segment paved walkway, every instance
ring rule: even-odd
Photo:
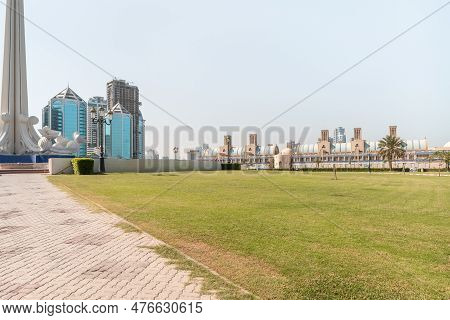
[[[163,258],[147,248],[161,243],[147,234],[127,233],[115,226],[122,221],[116,216],[105,213],[94,213],[49,183],[46,177],[41,175],[0,175],[0,299],[45,299],[49,300],[102,299],[127,299],[131,300],[148,299],[210,299],[214,297],[201,293],[201,279],[192,280],[187,272],[178,270]]]

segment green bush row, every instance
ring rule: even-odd
[[[313,172],[334,172],[334,168],[304,168],[300,169],[294,169],[294,171]],[[369,168],[336,168],[337,173],[338,172],[369,172]],[[373,172],[387,172],[391,171],[389,169],[375,168],[371,168],[370,171]],[[401,168],[396,168],[392,169],[392,172],[410,172],[410,168],[405,168],[405,171]]]
[[[241,170],[241,164],[233,163],[228,163],[226,164],[221,164],[221,169],[224,170],[230,171],[233,170],[237,170],[237,171]]]
[[[440,170],[438,169],[423,169],[423,172],[435,172],[433,173],[440,172],[444,172],[448,171],[447,168],[441,168]],[[421,171],[420,169],[419,172]]]
[[[71,160],[73,169],[75,175],[90,175],[94,174],[94,161],[93,159],[85,158],[76,158]]]

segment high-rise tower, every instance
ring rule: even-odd
[[[337,128],[336,128],[334,132],[333,142],[336,144],[339,143],[347,143],[347,140],[345,128],[341,127]]]
[[[140,109],[141,103],[139,99],[139,90],[137,86],[130,85],[129,83],[124,80],[116,80],[116,79],[107,83],[107,94],[108,108],[111,110],[115,105],[119,104],[130,113],[133,119],[133,125],[132,154],[132,158],[136,159],[145,157],[144,123]]]

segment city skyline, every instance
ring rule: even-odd
[[[145,121],[141,115],[139,102],[130,105],[127,96],[129,92],[135,98],[134,91],[139,92],[137,87],[129,87],[128,82],[115,80],[107,83],[108,95],[108,101],[103,97],[95,96],[85,100],[81,97],[69,86],[49,100],[48,104],[42,109],[42,128],[47,127],[51,130],[61,132],[62,137],[69,139],[77,132],[86,138],[86,143],[82,144],[80,151],[77,155],[81,157],[97,157],[100,148],[101,134],[103,138],[104,153],[108,158],[129,159],[145,159],[145,139],[143,135],[143,125]],[[111,117],[105,124],[103,128],[97,120],[101,115],[102,108],[104,113],[111,112]],[[118,90],[116,96],[111,88],[116,81],[127,89],[131,89],[131,92]],[[120,103],[124,103],[128,107],[125,107]]]
[[[74,17],[83,12],[87,19],[106,12],[114,16],[137,7],[135,15],[149,15],[160,21],[156,14],[161,13],[171,21],[155,27],[154,23],[126,21],[128,26],[123,32],[114,25],[75,26],[58,23],[63,17],[51,17],[47,6],[64,7],[69,1],[58,2],[46,0],[38,4],[26,0],[26,16],[119,77],[133,81],[140,87],[143,94],[194,128],[204,125],[253,125],[260,126],[311,90],[365,54],[435,9],[441,2],[398,1],[395,5],[383,0],[375,5],[344,1],[338,6],[330,2],[326,7],[304,3],[286,4],[264,3],[253,13],[250,3],[243,5],[237,16],[236,26],[225,25],[224,16],[232,11],[236,3],[232,1],[219,12],[202,1],[196,1],[191,7],[202,5],[211,14],[210,18],[202,17],[201,21],[211,23],[210,28],[204,28],[187,18],[186,6],[181,3],[167,4],[158,1],[118,3],[114,6],[107,6],[105,1],[96,2],[80,1],[74,7]],[[310,126],[313,133],[324,127],[333,128],[337,125],[348,128],[364,127],[372,139],[379,137],[387,125],[396,124],[402,127],[402,137],[427,138],[434,147],[448,143],[449,131],[445,125],[449,115],[450,96],[446,88],[450,82],[448,55],[450,48],[441,41],[449,22],[443,11],[363,65],[275,123],[282,127],[295,126],[299,128]],[[29,66],[30,114],[37,116],[47,100],[62,83],[70,82],[83,97],[104,96],[104,84],[112,79],[26,22]],[[176,127],[179,123],[143,100],[142,112],[149,125],[161,128],[165,125]],[[143,34],[144,30],[150,30],[151,41],[140,40],[139,50],[125,52],[112,40],[125,34],[133,41]],[[332,11],[336,9],[339,14],[351,7],[355,14],[348,22],[334,21]],[[266,40],[258,28],[265,18],[270,22],[263,30],[270,29]],[[302,12],[313,12],[323,23],[319,26]],[[250,18],[255,22],[255,28],[244,26],[240,35],[235,32]],[[318,27],[315,40],[308,36],[306,29],[311,26]],[[381,17],[385,20],[384,27],[374,23]],[[341,40],[349,40],[350,46],[341,46]],[[59,68],[52,68],[48,61],[53,62]],[[248,43],[242,42],[245,37],[252,39]],[[93,50],[95,42],[100,50]],[[357,31],[352,23],[358,23]],[[232,76],[238,70],[239,77]],[[299,14],[303,19],[293,17]],[[316,138],[311,135],[309,141]]]

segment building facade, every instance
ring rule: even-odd
[[[346,143],[347,141],[346,131],[345,128],[341,127],[334,129],[334,133],[333,142],[336,143]]]
[[[144,120],[141,112],[139,110],[138,120],[138,124],[137,128],[138,130],[137,135],[138,147],[136,151],[137,153],[137,158],[140,159],[145,159],[145,120]]]
[[[200,154],[197,150],[193,149],[187,151],[187,160],[192,161],[198,160],[200,158]]]
[[[87,125],[87,156],[93,156],[97,153],[94,151],[100,147],[99,143],[100,125],[98,124],[94,124],[92,121],[88,120]],[[98,116],[98,112],[99,108],[104,108],[104,110],[107,110],[107,102],[104,97],[93,97],[88,100],[88,112],[92,112],[90,111],[94,108],[97,112],[97,118]]]
[[[322,130],[321,135],[317,143],[313,144],[297,145],[292,149],[292,169],[321,168],[388,168],[384,158],[379,153],[379,141],[368,141],[364,139],[361,128],[355,128],[353,137],[350,142],[342,143],[335,143],[334,139],[330,139],[328,130]],[[405,140],[405,156],[401,159],[394,160],[394,167],[399,168],[422,169],[429,165],[429,159],[433,152],[429,147],[426,139],[417,139],[415,140]],[[388,131],[388,135],[393,136],[397,136],[397,126],[391,126]]]
[[[210,149],[209,145],[204,143],[204,144],[193,149],[188,150],[187,153],[187,159],[190,160],[199,160],[203,158],[203,155],[206,150]]]
[[[142,116],[140,109],[141,104],[140,99],[139,88],[130,84],[124,80],[116,80],[116,79],[107,83],[107,97],[108,109],[111,109],[119,103],[131,116],[133,120],[132,134],[132,159],[141,159],[145,158],[145,122]]]
[[[389,165],[380,154],[379,141],[369,141],[364,138],[362,128],[355,128],[353,137],[350,141],[343,143],[334,143],[334,137],[330,137],[329,130],[322,130],[317,143],[309,144],[296,144],[292,142],[287,143],[287,147],[280,151],[278,147],[273,145],[262,147],[258,145],[257,136],[253,134],[249,136],[249,143],[244,147],[236,147],[232,145],[230,136],[225,136],[224,145],[218,148],[208,148],[202,151],[199,160],[210,160],[225,163],[240,163],[243,169],[256,170],[289,170],[346,168],[351,169],[360,169],[369,168],[388,169]],[[418,170],[425,169],[438,169],[443,163],[433,159],[432,155],[439,150],[450,150],[450,142],[442,148],[429,148],[427,139],[406,139],[404,147],[406,151],[404,157],[394,160],[393,168]],[[387,133],[391,136],[397,136],[397,126],[390,126]]]
[[[274,168],[274,157],[279,154],[279,150],[278,146],[274,145],[260,146],[258,143],[258,139],[256,134],[251,134],[249,137],[249,143],[244,147],[237,147],[232,145],[232,136],[224,136],[224,145],[217,148],[212,148],[202,149],[201,154],[198,159],[203,160],[217,161],[223,163],[234,163],[241,164],[244,169],[255,170],[269,170]]]
[[[123,159],[128,160],[133,158],[133,140],[133,117],[124,107],[117,103],[111,110],[113,114],[111,124],[106,126],[105,131],[105,153],[106,157],[110,158]]]
[[[72,140],[75,132],[79,132],[81,136],[87,137],[88,114],[87,103],[81,98],[71,89],[68,87],[50,100],[48,105],[43,108],[42,113],[42,127],[48,127],[52,130],[61,132],[61,135],[68,140]],[[87,156],[87,148],[86,144],[82,144],[79,152],[76,156],[83,157]]]

